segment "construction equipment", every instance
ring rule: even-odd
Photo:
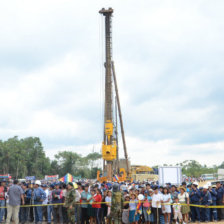
[[[112,60],[112,43],[111,20],[113,12],[113,8],[106,9],[102,8],[99,12],[101,14],[105,17],[105,65],[105,95],[104,118],[104,134],[102,146],[102,155],[104,162],[104,168],[102,176],[98,171],[98,180],[102,182],[103,181],[114,181],[114,178],[119,181],[123,181],[130,176],[128,157],[126,146],[124,130],[122,117],[121,110],[120,102],[116,77],[114,63]],[[113,106],[114,102],[113,97],[113,85],[114,83],[116,98],[116,107],[118,111],[121,130],[124,152],[125,158],[127,162],[127,172],[123,169],[119,169],[118,149],[117,140],[117,125],[115,128],[114,121],[114,113],[118,114],[117,111],[113,111]],[[123,174],[119,176],[119,172]]]
[[[158,179],[158,175],[154,174],[154,170],[150,167],[148,166],[136,165],[132,165],[131,168],[131,173],[133,180],[138,181],[144,181],[148,180],[153,181],[157,181]]]

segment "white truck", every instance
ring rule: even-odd
[[[182,183],[182,171],[180,166],[162,166],[160,167],[159,168],[159,182],[160,186],[163,186],[167,184],[168,183],[170,183],[174,185],[180,186]]]

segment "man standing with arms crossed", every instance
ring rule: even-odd
[[[21,199],[22,201],[22,205],[24,205],[24,197],[23,193],[24,193],[22,189],[18,184],[18,180],[14,180],[13,184],[9,189],[8,193],[9,201],[7,208],[7,217],[6,224],[9,224],[13,215],[15,224],[19,224],[19,214]]]

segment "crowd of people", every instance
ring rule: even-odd
[[[211,205],[224,205],[224,188],[220,182],[215,185],[208,184],[198,189],[198,182],[187,184],[184,181],[180,187],[169,184],[165,186],[159,186],[155,182],[129,183],[131,182],[115,183],[106,182],[102,183],[86,181],[82,182],[65,184],[60,182],[48,184],[43,184],[38,180],[33,184],[24,182],[20,183],[15,179],[13,183],[1,182],[0,191],[0,222],[11,223],[13,219],[14,224],[31,222],[40,223],[44,222],[51,223],[71,223],[84,224],[119,223],[128,224],[147,223],[145,224],[156,223],[166,224],[175,223],[204,222],[224,220],[224,208],[207,208]],[[113,190],[115,184],[121,196],[118,204],[113,200],[114,194]],[[118,214],[113,212],[118,209]]]

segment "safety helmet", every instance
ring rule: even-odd
[[[41,184],[40,180],[36,180],[35,183],[35,184],[40,186]]]

